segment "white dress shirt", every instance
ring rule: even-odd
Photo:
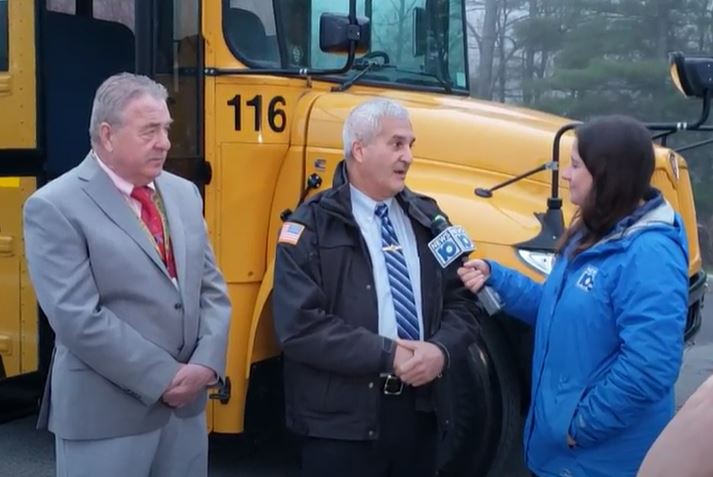
[[[395,340],[398,336],[394,305],[384,255],[382,248],[381,220],[375,213],[375,209],[378,204],[383,203],[389,207],[389,216],[397,236],[408,267],[419,322],[420,338],[423,339],[424,333],[422,311],[420,265],[416,240],[411,221],[404,212],[397,201],[392,198],[381,202],[375,201],[350,184],[352,211],[367,245],[373,267],[374,283],[378,303],[379,335]]]

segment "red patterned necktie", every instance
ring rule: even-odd
[[[163,219],[160,212],[156,204],[153,199],[154,191],[147,186],[142,186],[133,188],[131,196],[141,204],[141,219],[153,238],[161,258],[166,266],[171,278],[176,278],[175,264],[171,248],[169,243],[167,248],[164,233]]]

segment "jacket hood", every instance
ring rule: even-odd
[[[662,233],[679,246],[688,258],[688,252],[687,239],[683,222],[681,218],[664,198],[660,191],[652,188],[652,192],[644,204],[637,208],[633,213],[619,221],[613,228],[611,232],[586,252],[599,253],[611,251],[613,248],[626,247],[638,236],[644,233],[653,232]],[[577,234],[571,243],[576,243],[581,236]]]

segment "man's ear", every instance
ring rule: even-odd
[[[109,152],[113,152],[113,146],[112,142],[113,136],[113,131],[110,125],[105,122],[101,122],[99,129],[99,140],[102,146],[105,150]]]
[[[357,140],[352,143],[351,153],[352,151],[352,158],[357,162],[362,163],[364,158],[364,145],[359,141]]]

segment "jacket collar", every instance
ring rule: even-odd
[[[89,197],[107,216],[112,221],[130,237],[163,272],[166,277],[170,279],[167,269],[150,238],[140,224],[140,220],[130,208],[122,194],[111,179],[99,165],[94,155],[90,153],[77,168],[78,177],[81,182],[83,190]],[[153,182],[162,197],[162,201],[166,211],[169,230],[178,275],[179,289],[185,277],[185,243],[183,225],[180,215],[179,205],[182,198],[172,196],[173,190],[168,184],[167,173],[163,173]]]

